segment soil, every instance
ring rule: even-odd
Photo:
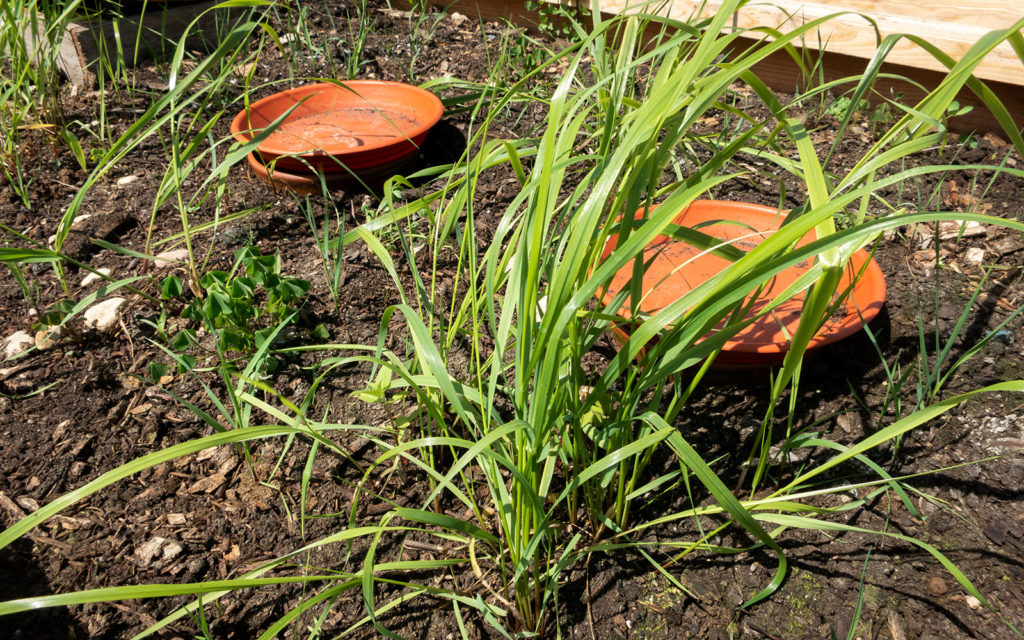
[[[739,605],[770,582],[777,559],[768,551],[659,557],[683,591],[634,553],[595,555],[567,573],[556,612],[562,633],[571,638],[1005,638],[1024,627],[1024,397],[995,393],[981,395],[906,435],[900,444],[870,454],[894,476],[911,474],[916,515],[885,491],[840,518],[846,524],[910,536],[938,547],[972,580],[995,609],[979,606],[929,554],[905,540],[863,534],[790,531],[780,537],[791,567],[783,587],[763,603],[743,610]],[[320,452],[311,470],[305,511],[320,517],[301,519],[298,509],[309,445],[273,439],[252,445],[247,456],[230,445],[169,461],[120,481],[52,518],[0,553],[0,600],[112,586],[227,579],[347,526],[360,471],[342,456]],[[930,391],[915,389],[922,331],[933,366],[937,341],[952,344],[944,370],[994,330],[998,333],[944,382],[936,397],[946,397],[994,382],[1024,377],[1024,328],[1019,317],[999,326],[1024,303],[1021,281],[1024,238],[994,225],[964,228],[904,228],[883,237],[874,254],[889,283],[886,308],[870,329],[827,349],[808,365],[796,404],[797,425],[840,443],[854,443],[890,423]],[[168,360],[151,339],[158,308],[129,293],[117,326],[104,333],[71,324],[52,346],[1,364],[0,380],[0,518],[5,526],[127,461],[214,432],[176,397],[213,412],[201,382],[223,391],[215,376],[172,375],[156,385],[144,379],[148,363]],[[230,268],[233,252],[248,242],[282,254],[282,272],[314,283],[289,344],[319,343],[313,329],[325,327],[331,343],[376,345],[383,310],[401,299],[387,273],[361,243],[347,247],[337,313],[301,202],[254,179],[242,163],[228,177],[225,211],[255,210],[197,239],[197,251],[209,254],[208,268]],[[490,42],[512,33],[504,26],[433,11],[424,19],[370,2],[373,20],[358,77],[420,82],[447,75],[484,81]],[[158,141],[137,149],[89,192],[83,212],[92,215],[68,238],[67,254],[121,278],[153,271],[153,263],[102,248],[88,240],[97,237],[140,252],[167,162]],[[763,374],[706,385],[676,426],[728,482],[737,482],[768,400]],[[7,618],[2,636],[12,638],[129,638],[188,600],[172,598],[47,609]],[[65,147],[48,144],[41,133],[23,154],[32,176],[31,210],[24,207],[9,184],[0,185],[0,221],[43,243],[86,178]],[[982,212],[1019,221],[1024,215],[1024,181],[970,170],[955,171],[879,195],[897,205]],[[342,39],[353,5],[335,2],[304,6],[306,25],[318,50],[293,60],[267,49],[255,70],[256,99],[308,77],[330,76],[349,55]],[[215,638],[251,638],[298,603],[301,587],[272,586],[225,595],[207,621]],[[386,425],[388,414],[351,396],[368,383],[369,365],[351,364],[337,368],[317,391],[316,409],[338,424]],[[50,268],[28,269],[33,290],[28,301],[13,277],[0,280],[0,338],[31,328],[45,310],[66,297]],[[419,598],[381,618],[401,638],[458,638],[461,632],[449,605]],[[748,175],[718,188],[712,197],[798,205],[800,187],[754,165]],[[914,161],[926,163],[1023,162],[992,135],[955,141]],[[316,354],[284,356],[267,384],[299,403],[315,380]],[[492,170],[480,179],[478,229],[486,239],[499,211],[516,193],[514,175]],[[415,162],[424,167],[458,157],[469,114],[448,114]],[[387,501],[414,505],[426,495],[413,469],[390,469],[373,478],[374,490]],[[321,629],[332,638],[364,616],[359,590],[341,595]],[[866,149],[877,129],[865,113],[841,147],[835,166],[840,173]],[[340,189],[331,195],[351,229],[376,207],[373,195]],[[358,571],[361,548],[326,548],[294,562]],[[109,126],[115,134],[127,128],[138,109],[129,94],[106,94]],[[87,124],[96,118],[100,95],[65,91],[66,116]],[[498,135],[532,136],[543,113],[535,107],[499,123]],[[373,459],[378,450],[356,430],[340,433],[335,441],[361,464]],[[167,85],[166,68],[155,66],[137,70],[138,104]],[[835,134],[836,121],[823,109],[804,114],[816,143],[827,144]],[[157,207],[153,238],[169,238],[182,227],[174,208]],[[664,495],[644,506],[637,519],[658,517],[685,503],[684,495]],[[158,638],[194,637],[202,623],[184,617],[157,633]],[[371,525],[390,504],[360,498],[352,518]],[[443,549],[387,544],[379,554],[443,555]],[[778,473],[786,474],[812,460],[803,449],[787,453]],[[487,622],[467,615],[467,632],[472,638],[496,635]],[[70,271],[71,297],[79,300],[100,285],[78,286],[85,273]],[[750,542],[732,528],[713,543],[741,548]],[[670,525],[656,534],[661,541],[686,536],[686,525]],[[205,204],[192,214],[193,225],[212,220],[213,208]],[[911,383],[895,389],[888,372],[909,373]],[[827,498],[834,503],[869,497],[866,491]],[[453,273],[457,256],[441,254],[441,269]],[[445,578],[477,591],[471,575]],[[213,135],[227,138],[228,116],[214,126]],[[606,358],[613,344],[603,339],[596,361]],[[366,624],[352,635],[376,637]],[[393,325],[387,343],[401,339]]]

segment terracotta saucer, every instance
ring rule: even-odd
[[[660,236],[645,248],[644,261],[649,264],[643,276],[641,311],[648,315],[655,313],[730,265],[727,259],[703,252],[687,243]],[[790,347],[790,338],[800,321],[804,295],[802,291],[739,332],[726,342],[714,365],[719,368],[769,366],[781,362]],[[673,221],[676,225],[690,227],[698,225],[703,233],[731,242],[733,246],[746,251],[754,247],[778,228],[786,216],[773,208],[739,202],[717,201],[695,201]],[[854,283],[844,307],[831,317],[809,344],[808,352],[850,336],[878,315],[884,303],[886,286],[882,271],[864,250],[856,252],[847,266],[838,287],[841,292]],[[751,315],[763,309],[771,300],[811,267],[811,261],[807,260],[780,273],[768,283],[752,306]],[[602,300],[607,304],[631,281],[634,266],[630,262],[615,275]],[[625,321],[612,332],[621,343],[627,339],[631,324],[628,299],[618,313]],[[608,257],[617,242],[617,235],[611,235],[607,241],[603,257]],[[799,246],[814,240],[812,233],[797,245]],[[642,210],[636,213],[637,218],[643,215]]]
[[[248,165],[256,178],[278,190],[285,190],[301,195],[322,195],[321,175],[323,175],[328,191],[340,189],[350,190],[377,189],[400,168],[408,163],[413,158],[403,158],[390,165],[377,167],[371,172],[364,172],[357,178],[349,174],[327,173],[293,172],[279,169],[275,166],[271,168],[261,162],[254,152],[247,155]]]
[[[230,132],[243,144],[250,141],[253,133],[260,131],[294,106],[293,112],[256,148],[265,164],[276,160],[276,168],[301,175],[312,169],[326,173],[376,174],[383,169],[403,163],[412,157],[431,129],[443,116],[443,105],[435,95],[421,88],[401,83],[372,80],[351,80],[339,84],[325,83],[304,86],[278,93],[253,103],[233,119]]]

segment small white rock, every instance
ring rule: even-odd
[[[166,563],[172,560],[180,554],[183,550],[182,545],[172,540],[163,546],[161,562]]]
[[[133,182],[139,178],[135,175],[128,175],[120,178],[116,181],[117,186],[122,187],[127,185]]]
[[[154,265],[157,269],[165,268],[188,258],[188,250],[183,248],[165,252],[157,255]]]
[[[14,333],[5,340],[4,351],[6,358],[11,358],[31,347],[35,342],[32,336],[25,331],[21,330]]]
[[[135,549],[134,554],[137,562],[143,567],[148,566],[159,552],[166,541],[166,539],[158,536],[154,536],[141,546]]]
[[[59,326],[40,330],[35,333],[34,342],[37,348],[44,351],[53,347],[57,340],[62,336],[62,329]]]
[[[36,500],[30,497],[26,496],[20,496],[16,501],[18,504],[29,512],[32,513],[39,510],[40,506]]]
[[[965,598],[965,602],[970,609],[975,610],[979,609],[981,605],[980,600],[972,595],[967,595]]]
[[[105,276],[110,276],[112,272],[110,268],[99,268],[96,273],[89,273],[81,282],[80,286],[84,288],[101,279],[100,273]]]
[[[233,69],[233,73],[238,76],[243,77],[249,76],[256,64],[255,60],[251,62],[239,64]]]
[[[84,317],[86,326],[95,328],[100,331],[104,331],[114,326],[117,321],[118,315],[118,310],[125,301],[125,299],[120,297],[113,297],[96,304],[87,309],[84,313]]]
[[[978,247],[971,247],[965,253],[965,260],[970,263],[975,264],[981,264],[985,258],[985,249]]]

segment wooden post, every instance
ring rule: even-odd
[[[192,22],[197,21],[188,32],[186,45],[190,48],[204,50],[217,45],[218,33],[240,17],[246,9],[227,9],[207,11],[216,4],[216,0],[203,0],[196,2],[176,2],[171,6],[155,2],[150,4],[144,14],[129,16],[119,19],[80,20],[69,24],[62,35],[56,54],[58,67],[74,85],[84,88],[93,88],[96,83],[96,66],[103,57],[121,60],[130,67],[145,61],[166,59],[170,56]],[[46,25],[40,19],[34,27],[26,30],[23,36],[31,51],[35,48],[45,32]],[[37,55],[48,55],[42,51]]]

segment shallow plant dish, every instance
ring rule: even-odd
[[[443,105],[435,95],[423,89],[402,83],[372,80],[353,80],[339,84],[325,83],[304,86],[278,93],[253,103],[234,118],[231,127],[232,135],[242,144],[248,143],[256,132],[261,131],[290,109],[295,107],[279,127],[257,146],[257,152],[265,163],[276,162],[275,169],[306,175],[312,170],[327,173],[356,173],[379,172],[382,167],[393,169],[409,160],[443,114]]]
[[[643,259],[647,265],[644,273],[640,311],[647,315],[655,313],[730,265],[730,261],[666,236],[659,236],[645,248]],[[714,363],[715,368],[721,369],[771,366],[782,362],[790,347],[790,338],[799,324],[804,298],[802,291],[739,332],[725,343]],[[739,202],[707,200],[694,202],[673,221],[676,225],[698,228],[701,232],[730,242],[732,246],[747,252],[779,228],[786,216],[773,208]],[[838,286],[840,292],[854,285],[843,306],[829,319],[808,345],[808,353],[852,335],[877,316],[884,304],[886,285],[882,271],[865,250],[860,250],[853,255]],[[808,260],[780,273],[765,285],[748,313],[755,314],[812,266]],[[631,262],[617,273],[603,299],[606,305],[629,283],[633,273]],[[611,330],[619,342],[627,341],[632,323],[628,299],[618,313],[625,321]],[[617,235],[613,234],[606,243],[602,259],[609,255],[617,242]],[[797,246],[811,242],[814,234],[809,234]]]
[[[254,152],[247,155],[248,164],[254,176],[259,180],[278,190],[288,191],[300,195],[316,195],[322,193],[321,176],[328,190],[356,188],[361,187],[360,181],[372,187],[377,185],[381,178],[386,178],[390,172],[385,168],[375,167],[373,172],[364,172],[358,179],[347,173],[312,173],[308,171],[301,173],[277,169],[278,163],[271,167],[264,165]],[[389,165],[389,168],[397,168]]]

